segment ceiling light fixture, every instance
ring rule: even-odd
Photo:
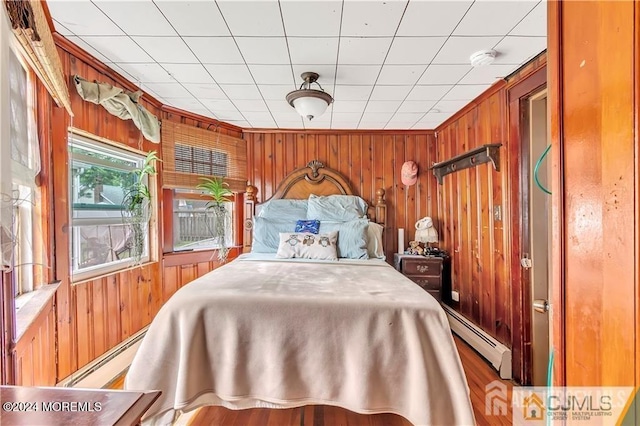
[[[470,57],[471,66],[476,67],[485,66],[490,64],[494,62],[497,52],[493,50],[484,50],[473,53]]]
[[[306,117],[310,121],[314,118],[323,114],[331,103],[333,102],[333,98],[327,93],[324,90],[317,81],[319,74],[312,72],[305,72],[300,75],[304,81],[298,90],[295,90],[287,94],[286,100],[302,117]],[[311,89],[311,84],[315,83],[321,90]]]

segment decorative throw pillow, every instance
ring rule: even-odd
[[[320,220],[297,220],[295,228],[295,232],[303,232],[315,234],[318,234],[320,225]]]
[[[384,230],[383,226],[374,222],[369,222],[367,228],[367,235],[368,239],[367,248],[369,258],[385,259],[385,255],[384,250],[382,236]]]
[[[298,233],[280,233],[280,242],[276,256],[279,258],[301,258],[323,260],[337,260],[337,250],[336,252],[338,233],[334,231],[326,234]]]
[[[361,198],[357,196],[345,195],[315,196],[317,195],[309,195],[307,213],[306,217],[309,219],[318,219],[322,221],[347,221],[365,217],[367,213],[367,203]]]

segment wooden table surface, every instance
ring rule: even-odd
[[[0,399],[2,407],[0,414],[0,425],[68,425],[73,424],[96,425],[116,425],[121,426],[138,424],[142,416],[159,396],[161,392],[157,391],[144,392],[94,389],[85,389],[54,387],[34,387],[0,386]]]

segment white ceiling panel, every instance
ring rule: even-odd
[[[493,48],[501,39],[501,37],[450,37],[436,56],[433,61],[434,64],[469,64],[471,54],[481,50],[488,50]]]
[[[335,37],[315,38],[299,38],[289,37],[288,43],[292,64],[335,64],[337,58],[338,44],[339,38]]]
[[[191,63],[189,64],[200,63],[194,55],[189,48],[180,37],[132,37],[135,42],[159,63]]]
[[[414,85],[418,80],[426,69],[426,65],[385,65],[382,68],[377,83],[381,85]]]
[[[206,84],[204,83],[215,84],[215,82],[202,64],[161,64],[176,80],[182,83],[199,83]]]
[[[445,65],[431,64],[427,69],[418,82],[418,84],[425,85],[450,85],[455,84],[473,68],[469,64],[465,65]]]
[[[176,32],[162,14],[155,4],[151,1],[101,0],[93,0],[93,3],[103,12],[121,29],[127,34],[131,36],[177,36]]]
[[[546,37],[547,25],[546,27],[547,9],[547,1],[540,1],[534,9],[510,32],[509,35],[528,36],[535,36]]]
[[[123,62],[153,63],[154,59],[150,56],[130,38],[126,36],[111,36],[107,37],[85,36],[81,38],[112,62],[118,63]]]
[[[244,64],[244,60],[237,47],[236,43],[232,37],[185,37],[184,40],[201,63],[220,64]]]
[[[314,119],[310,122],[305,121],[305,129],[311,129],[309,130],[316,129],[330,129],[331,127],[331,122],[321,122]]]
[[[494,35],[498,36],[506,34],[514,28],[536,5],[538,1],[527,0],[509,1],[497,1],[475,1],[455,30],[453,34],[463,36]]]
[[[334,36],[339,33],[341,20],[342,8],[342,1],[326,0],[318,1],[284,1],[280,3],[287,36]]]
[[[101,11],[94,3],[88,2],[66,1],[49,1],[47,5],[52,15],[59,18],[55,20],[63,25],[70,33],[80,36],[87,35],[98,36],[125,35],[124,31],[111,21],[108,16]]]
[[[430,63],[446,41],[447,37],[396,37],[393,41],[391,48],[385,62],[387,64],[422,64],[426,65]]]
[[[284,37],[255,38],[256,37],[236,37],[235,40],[239,47],[243,57],[247,64],[288,64],[290,63],[286,40]]]
[[[367,38],[341,37],[339,51],[339,56],[338,60],[339,64],[354,64],[369,65],[382,64],[389,49],[392,39],[391,37]]]
[[[217,3],[221,10],[224,18],[232,33],[236,36],[252,36],[256,37],[271,36],[284,36],[283,25],[280,13],[279,4],[277,0],[262,0],[248,1],[226,0],[218,0]]]
[[[532,37],[506,36],[501,42],[496,45],[495,49],[499,54],[496,58],[495,64],[513,64],[518,65],[522,64],[538,54],[546,48],[546,37]],[[513,70],[517,69],[518,67],[514,65]]]
[[[183,36],[230,36],[230,33],[220,12],[214,1],[194,1],[174,0],[170,1],[163,0],[159,1],[154,1],[156,5],[179,34]]]
[[[48,2],[58,32],[162,102],[245,127],[327,128],[433,128],[500,78],[504,78],[546,48],[546,2],[535,0],[410,0],[130,0],[56,1]],[[335,99],[328,111],[312,123],[304,123],[285,101],[286,94],[302,85],[301,72],[319,72],[319,84]],[[498,52],[494,65],[482,68],[471,68],[468,57],[477,50],[494,49]]]
[[[397,33],[398,36],[449,36],[472,4],[472,1],[459,1],[444,0],[442,1],[411,1],[408,6]]]
[[[391,36],[395,33],[407,3],[407,0],[389,0],[385,1],[358,1],[344,2],[341,34],[348,37],[377,36]]]
[[[409,92],[412,90],[412,86],[388,86],[376,85],[373,90],[371,94],[371,100],[404,100]]]
[[[243,64],[204,64],[205,67],[218,84],[232,84],[249,85],[254,83],[253,78],[247,66]]]

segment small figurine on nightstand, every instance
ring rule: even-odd
[[[416,241],[410,241],[408,250],[406,252],[407,254],[416,255],[423,255],[424,253],[424,249],[420,246],[420,242]]]

